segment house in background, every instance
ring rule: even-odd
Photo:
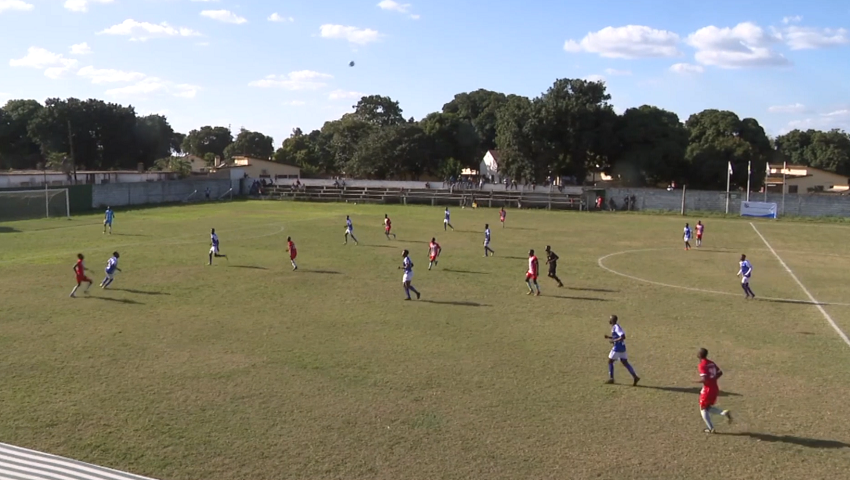
[[[503,179],[501,174],[499,171],[499,152],[496,150],[488,150],[480,163],[479,170],[480,175],[492,183],[502,183]]]
[[[234,156],[229,163],[216,169],[217,170],[232,168],[238,168],[245,172],[249,178],[270,181],[276,183],[293,183],[286,180],[291,180],[300,179],[300,168],[296,166],[280,163],[268,160],[254,158],[243,156]]]
[[[765,184],[768,192],[782,193],[783,189],[783,183],[788,186],[784,193],[798,194],[822,192],[827,193],[845,193],[850,192],[850,179],[846,176],[823,170],[803,165],[792,165],[770,164],[768,168],[768,173]]]
[[[184,159],[190,164],[192,173],[207,173],[211,170],[205,159],[195,155],[185,155]]]

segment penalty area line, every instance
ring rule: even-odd
[[[811,293],[782,259],[752,222],[750,222],[751,227],[778,261],[781,265],[802,290],[810,300],[817,308],[831,326],[847,345],[850,346],[850,338],[843,332],[832,318],[826,311],[820,303],[818,303]]]

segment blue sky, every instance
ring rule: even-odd
[[[794,128],[850,128],[850,5],[837,1],[662,1],[658,0],[587,2],[469,0],[465,1],[317,0],[289,1],[187,0],[0,0],[0,104],[11,98],[92,97],[135,106],[138,114],[163,113],[179,132],[209,124],[259,130],[274,137],[276,146],[297,126],[309,131],[349,110],[361,94],[385,94],[400,102],[406,116],[419,118],[442,107],[456,93],[484,88],[534,97],[548,88],[557,77],[604,78],[617,111],[647,103],[675,111],[682,118],[706,108],[728,109],[757,119],[772,136]]]

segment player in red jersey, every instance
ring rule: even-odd
[[[82,283],[88,283],[88,285],[84,291],[84,293],[88,293],[88,291],[92,284],[92,280],[87,277],[85,273],[89,269],[84,266],[84,257],[82,253],[77,255],[78,260],[73,267],[75,273],[77,286],[75,286],[70,295],[71,298],[76,298],[75,293]]]
[[[701,348],[698,353],[698,357],[700,361],[698,368],[700,376],[700,382],[703,386],[700,392],[699,403],[702,417],[707,427],[704,431],[706,433],[714,433],[714,427],[711,420],[711,414],[718,414],[726,417],[729,423],[733,422],[730,410],[722,410],[714,406],[719,394],[719,387],[716,381],[724,374],[715,363],[707,358],[709,353],[706,348]]]
[[[503,229],[505,227],[506,213],[506,212],[503,206],[500,210],[499,214],[500,216],[500,221],[502,225]]]
[[[528,269],[526,275],[526,282],[529,289],[528,295],[534,294],[534,287],[536,287],[536,296],[540,296],[541,294],[539,285],[537,281],[539,269],[539,262],[533,250],[529,250]]]
[[[441,248],[440,244],[436,242],[435,238],[432,237],[429,246],[429,265],[428,269],[431,270],[433,266],[438,263],[438,258],[441,253]]]
[[[385,234],[388,240],[389,239],[391,234],[393,238],[396,238],[396,234],[392,233],[391,232],[392,227],[392,223],[387,214],[385,214],[384,224],[385,228]]]
[[[699,220],[695,227],[696,233],[696,245],[697,247],[701,247],[702,240],[704,228],[704,225]]]
[[[293,271],[297,270],[297,265],[295,261],[297,254],[297,250],[295,245],[291,238],[292,237],[287,237],[287,251],[290,256],[290,260],[293,267]]]

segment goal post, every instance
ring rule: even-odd
[[[38,190],[0,191],[0,221],[22,220],[43,218],[70,217],[70,198],[68,189],[42,189]]]

